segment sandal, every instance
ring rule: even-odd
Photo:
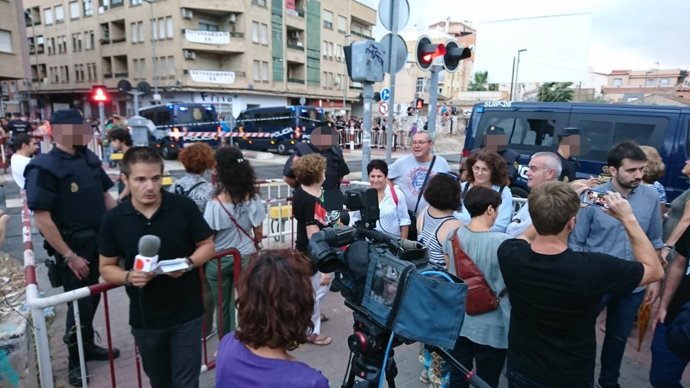
[[[313,334],[308,337],[307,341],[312,344],[322,346],[326,346],[332,343],[332,338],[327,336],[323,336],[315,334]]]
[[[322,322],[325,322],[329,320],[329,317],[327,316],[323,313],[322,312],[320,317]]]

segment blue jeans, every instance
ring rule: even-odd
[[[143,368],[149,378],[152,388],[198,388],[201,365],[201,316],[188,322],[162,329],[148,329],[132,328],[132,333],[142,358]]]
[[[684,371],[690,360],[682,359],[669,349],[666,344],[666,337],[667,327],[663,324],[659,324],[656,328],[651,348],[652,352],[652,361],[650,371],[650,382],[653,387],[658,388],[682,388],[681,380]]]
[[[639,308],[644,298],[645,293],[643,291],[619,296],[607,294],[603,297],[599,307],[600,313],[605,307],[607,310],[606,327],[606,331],[601,353],[601,369],[598,381],[601,385],[608,386],[614,386],[618,383],[618,379],[620,375],[620,369],[628,337],[632,329]]]

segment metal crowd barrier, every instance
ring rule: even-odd
[[[122,286],[105,283],[101,283],[47,297],[40,297],[39,287],[37,282],[31,230],[30,212],[26,204],[26,195],[22,190],[22,231],[25,284],[26,288],[26,302],[30,309],[32,318],[32,329],[36,347],[36,355],[38,362],[40,383],[42,388],[55,388],[46,320],[43,312],[44,308],[70,302],[99,293],[103,294],[103,303],[107,348],[112,351],[114,341],[120,338],[112,338],[112,332],[108,291]],[[233,281],[233,287],[236,287],[240,271],[241,258],[239,252],[234,248],[215,253],[214,259],[217,265],[218,281],[218,306],[217,304],[219,341],[223,334],[223,326],[222,305],[223,301],[221,259],[227,256],[233,256],[234,260]],[[88,388],[85,363],[81,325],[78,304],[73,302],[83,386]],[[215,355],[215,350],[211,351],[208,346],[207,334],[211,331],[204,323],[202,327],[202,337],[201,341],[203,358],[201,372],[205,372],[215,368],[215,359],[209,359],[209,352]],[[112,354],[108,364],[109,370],[110,386],[114,388],[118,386],[114,360]],[[137,381],[137,387],[144,387],[138,350],[134,347]],[[202,267],[199,272],[203,283],[205,275]],[[63,324],[56,322],[53,324]]]

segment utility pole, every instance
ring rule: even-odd
[[[153,7],[155,0],[142,0],[150,4],[150,15],[151,37],[151,42],[153,73],[153,79],[154,93],[153,100],[157,102],[160,100],[158,85],[158,81],[159,77],[158,72],[158,60],[156,52],[156,42],[159,37],[158,36],[154,37],[156,34],[156,25],[154,24],[155,20],[154,9]]]

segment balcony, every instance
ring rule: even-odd
[[[303,64],[307,63],[306,62],[305,53],[304,54],[303,48],[299,49],[293,49],[292,47],[288,46],[289,50],[286,50],[285,55],[285,59],[286,59],[288,63]]]
[[[297,10],[285,9],[285,18],[284,18],[286,26],[296,28],[302,30],[306,30],[306,21],[304,15],[304,10]]]
[[[367,25],[372,26],[376,25],[377,19],[377,10],[357,1],[351,1],[351,14],[352,18],[359,21],[363,24]]]
[[[243,0],[180,0],[178,5],[182,8],[191,9],[193,14],[193,10],[208,11],[216,11],[224,14],[235,13],[246,8]]]
[[[239,53],[244,53],[246,50],[245,42],[243,38],[244,33],[236,32],[231,33],[219,31],[215,32],[204,31],[188,29],[183,29],[183,35],[185,38],[182,42],[182,48],[201,52],[218,53],[224,53],[228,52]]]

